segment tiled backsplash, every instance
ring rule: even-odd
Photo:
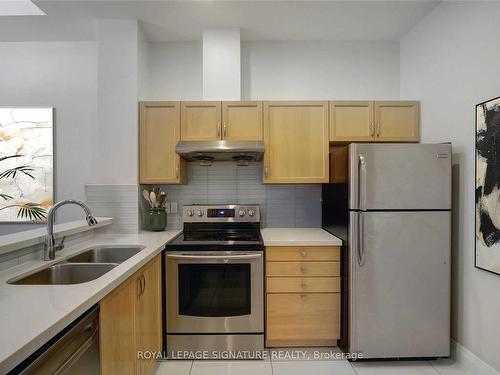
[[[211,167],[201,166],[197,162],[188,163],[188,185],[165,185],[160,187],[168,193],[167,201],[178,203],[178,214],[168,214],[167,229],[179,229],[182,225],[182,206],[189,204],[227,204],[231,203],[250,204],[259,204],[261,208],[262,226],[269,227],[321,227],[321,185],[317,184],[291,185],[262,185],[262,163],[252,163],[248,166],[239,166],[232,162],[215,162]],[[142,198],[142,213],[148,207]]]
[[[90,184],[86,186],[86,197],[87,203],[91,211],[94,216],[113,217],[114,220],[109,229],[110,232],[119,233],[137,233],[139,229],[138,206],[139,193],[137,185],[116,185]]]

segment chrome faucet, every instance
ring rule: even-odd
[[[60,243],[56,243],[53,232],[54,221],[55,215],[56,210],[60,207],[67,204],[75,204],[81,207],[85,212],[85,218],[88,225],[91,226],[95,225],[98,223],[94,216],[93,217],[87,205],[82,202],[75,200],[65,200],[57,203],[49,210],[47,218],[47,231],[44,248],[44,259],[46,261],[55,259],[55,252],[64,249],[64,236]]]

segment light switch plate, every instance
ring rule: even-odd
[[[176,202],[170,202],[170,213],[173,214],[177,214],[178,210],[178,203]]]

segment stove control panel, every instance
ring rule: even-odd
[[[187,205],[183,207],[183,222],[251,222],[253,223],[260,222],[260,209],[259,205]]]

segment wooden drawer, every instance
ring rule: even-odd
[[[292,247],[285,246],[281,247],[266,247],[266,260],[269,261],[340,261],[340,247],[334,246],[318,246],[314,247],[308,246],[294,246]]]
[[[334,345],[340,336],[340,293],[324,293],[294,294],[284,293],[282,294],[267,294],[266,343],[271,346],[274,344],[281,345],[300,345],[317,344]]]
[[[304,293],[308,292],[323,293],[340,293],[340,277],[267,277],[267,292],[272,293]]]
[[[327,261],[323,262],[266,262],[266,275],[269,276],[310,276],[340,276],[340,262],[332,262]]]

